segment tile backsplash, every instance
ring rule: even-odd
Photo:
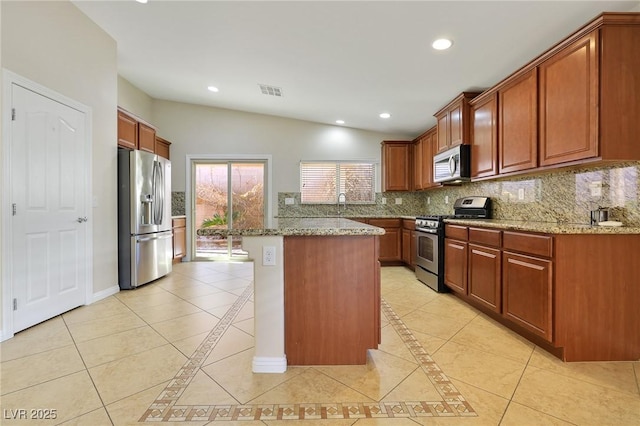
[[[414,216],[426,214],[453,214],[453,202],[460,197],[475,195],[491,197],[493,202],[493,217],[497,219],[588,224],[590,220],[590,211],[602,207],[610,208],[610,220],[622,221],[626,226],[640,227],[640,162],[626,162],[607,166],[587,167],[512,178],[505,178],[469,183],[457,186],[448,186],[420,192],[388,192],[376,194],[376,203],[371,205],[348,204],[343,216]],[[337,205],[320,205],[300,204],[300,192],[280,192],[278,196],[277,217],[312,217],[337,215]],[[185,215],[185,192],[172,192],[172,215]],[[286,198],[293,198],[294,204],[290,205],[285,203]]]

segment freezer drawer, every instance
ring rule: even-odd
[[[157,233],[132,237],[132,287],[136,287],[159,278],[171,272],[172,268],[173,249],[172,246],[172,231]]]

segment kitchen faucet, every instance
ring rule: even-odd
[[[340,193],[338,196],[337,206],[338,210],[338,214],[341,214],[340,209],[340,204],[342,204],[344,208],[343,210],[346,211],[346,194],[344,193]]]

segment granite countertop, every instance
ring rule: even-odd
[[[401,215],[396,215],[374,214],[348,214],[350,215],[330,216],[307,216],[303,217],[299,216],[275,216],[275,218],[280,219],[309,219],[332,218],[358,219],[362,218],[367,219],[379,218],[384,219],[404,219],[415,220],[417,216]]]
[[[342,236],[349,235],[353,236],[382,235],[385,233],[384,229],[359,222],[351,220],[347,218],[335,217],[337,218],[279,218],[274,221],[273,227],[262,229],[235,229],[231,230],[223,229],[205,228],[197,230],[197,235],[204,236],[222,235],[255,236]]]
[[[489,219],[445,219],[444,222],[459,225],[493,228],[507,230],[515,230],[553,234],[640,234],[640,227],[629,227],[625,226],[617,227],[595,226],[584,224],[579,224],[548,222],[522,221],[512,220]]]

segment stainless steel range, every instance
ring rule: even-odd
[[[444,292],[449,291],[444,283],[444,219],[451,218],[489,219],[492,217],[491,198],[475,196],[460,198],[454,202],[454,215],[428,215],[416,217],[416,238],[417,250],[415,274],[419,280],[437,292]]]

